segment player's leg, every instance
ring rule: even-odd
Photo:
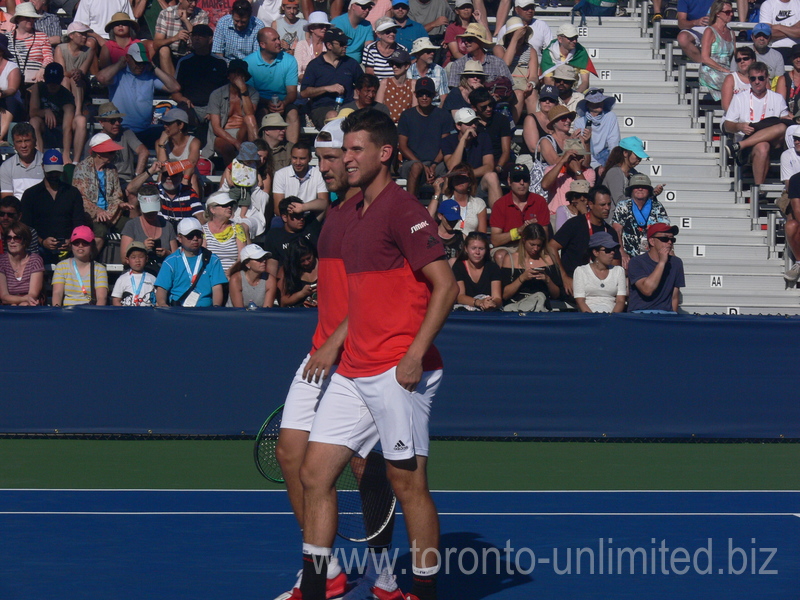
[[[412,550],[413,570],[414,575],[411,593],[421,600],[433,600],[436,596],[436,574],[439,568],[438,553],[439,533],[438,514],[428,488],[427,471],[427,457],[429,449],[429,438],[428,427],[431,404],[442,377],[442,371],[425,372],[415,391],[410,393],[397,383],[394,368],[378,376],[359,380],[359,387],[376,423],[387,464],[387,474],[403,511]]]

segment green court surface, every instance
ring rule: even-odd
[[[800,490],[800,443],[640,443],[592,442],[491,442],[433,441],[429,468],[431,489],[445,490]],[[0,488],[85,489],[267,489],[275,486],[259,476],[252,459],[252,441],[184,440],[143,440],[0,439]]]

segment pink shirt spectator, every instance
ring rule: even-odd
[[[566,194],[570,188],[570,184],[575,179],[563,172],[557,176],[556,181],[549,189],[549,200],[548,207],[551,215],[555,215],[559,206],[565,206],[569,204],[566,198]],[[596,173],[592,168],[588,168],[583,171],[584,178],[593,186],[596,179]],[[545,173],[549,172],[553,167],[551,166],[546,168]]]

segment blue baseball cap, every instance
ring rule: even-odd
[[[409,0],[392,0],[392,6],[394,7],[399,5],[403,5],[407,7],[409,7]]]
[[[772,30],[770,24],[766,23],[757,23],[753,28],[751,32],[751,37],[755,37],[756,35],[761,34],[771,38]]]
[[[626,150],[631,151],[638,157],[641,159],[649,158],[649,155],[645,152],[643,143],[641,139],[635,136],[630,136],[620,140],[619,146]]]
[[[460,205],[453,199],[447,199],[440,204],[437,212],[446,220],[450,222],[461,220],[461,214]]]
[[[44,152],[42,162],[43,172],[59,171],[59,172],[64,170],[64,162],[62,154],[58,149],[49,149]]]

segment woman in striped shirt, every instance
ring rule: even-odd
[[[107,272],[105,266],[92,260],[94,249],[94,234],[91,228],[81,225],[74,229],[71,236],[71,246],[73,257],[60,261],[56,267],[52,281],[52,306],[71,306],[85,304],[107,305],[108,285]]]
[[[206,203],[206,211],[207,223],[203,225],[204,239],[203,245],[218,257],[226,274],[230,268],[239,257],[240,252],[249,242],[247,233],[241,224],[234,224],[231,219],[233,212],[237,205],[237,201],[230,198],[227,192],[217,192],[209,197]]]
[[[11,20],[16,26],[10,40],[9,50],[13,53],[13,62],[17,63],[22,72],[25,83],[32,83],[44,81],[44,67],[53,61],[53,52],[48,36],[44,33],[35,31],[35,21],[41,17],[29,3],[23,3],[18,6],[14,15]]]

